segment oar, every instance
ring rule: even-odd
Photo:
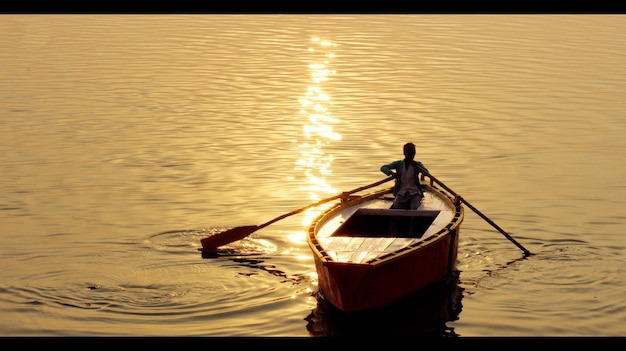
[[[202,251],[211,251],[216,250],[217,247],[225,245],[244,238],[256,231],[287,217],[300,213],[309,208],[344,197],[350,194],[354,193],[377,186],[395,178],[392,176],[371,184],[354,189],[319,201],[304,207],[282,215],[260,225],[252,225],[236,227],[213,235],[205,238],[201,239],[202,247]]]
[[[486,216],[473,206],[466,200],[459,195],[443,183],[433,176],[426,170],[418,166],[419,170],[441,186],[461,201],[473,211],[481,217],[501,233],[509,240],[524,252],[525,257],[531,255],[531,253],[501,228]]]

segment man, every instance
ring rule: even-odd
[[[385,174],[389,176],[394,176],[396,180],[393,192],[395,198],[391,209],[409,209],[414,210],[418,208],[423,197],[423,191],[419,181],[419,171],[418,166],[427,171],[427,169],[422,162],[414,160],[416,149],[414,144],[409,142],[403,146],[404,160],[394,161],[381,167],[380,170]],[[396,170],[395,174],[392,170]]]
[[[423,197],[423,191],[419,181],[419,172],[418,166],[427,171],[426,167],[419,161],[414,160],[416,149],[414,143],[407,143],[403,146],[404,160],[394,161],[379,168],[383,173],[396,179],[393,194],[395,197],[391,209],[401,209],[416,210],[419,206]],[[397,236],[400,225],[397,217],[389,223],[388,236]],[[408,235],[411,237],[421,237],[423,233],[416,233],[415,218],[411,217],[409,222]]]

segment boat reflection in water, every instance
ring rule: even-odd
[[[462,309],[463,288],[459,286],[459,270],[454,270],[447,279],[437,285],[410,296],[392,305],[370,310],[354,312],[343,312],[325,301],[322,296],[316,293],[318,304],[305,319],[308,323],[306,327],[311,336],[427,336],[454,337],[458,336],[451,327],[446,326],[447,322],[457,320]]]

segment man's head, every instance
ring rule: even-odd
[[[416,149],[414,144],[410,142],[408,143],[407,143],[403,146],[403,150],[405,157],[405,159],[409,160],[413,160],[416,153]]]

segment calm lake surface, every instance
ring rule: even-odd
[[[573,336],[626,336],[626,184],[626,15],[211,15],[0,15],[0,336],[251,336],[312,337],[320,335]],[[201,238],[237,226],[260,224],[314,202],[385,178],[379,166],[402,157],[402,145],[410,140],[418,146],[417,157],[438,178],[533,253],[530,257],[466,206],[459,244],[458,281],[452,285],[453,293],[438,293],[415,300],[435,301],[379,316],[360,316],[361,325],[344,315],[333,315],[316,299],[317,275],[304,235],[310,221],[326,207],[320,206],[282,220],[224,248],[218,258],[203,258],[199,252]]]

